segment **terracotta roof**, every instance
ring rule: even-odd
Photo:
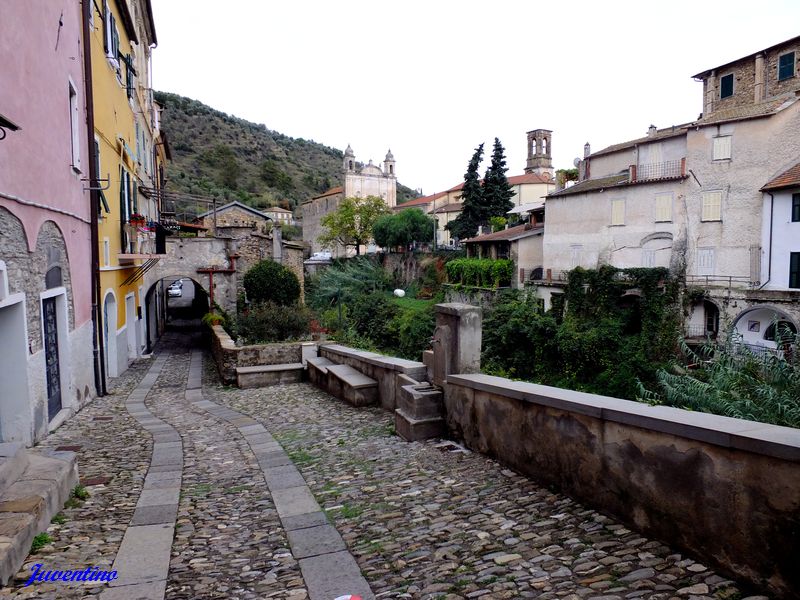
[[[262,212],[238,201],[234,201],[216,208],[217,215],[232,208],[238,208],[261,218],[268,219],[269,217]],[[198,219],[207,217],[214,214],[214,209],[202,213],[197,216]]]
[[[444,196],[446,196],[447,192],[440,192],[435,194],[418,198],[413,199],[401,204],[397,204],[394,209],[402,209],[404,208],[418,206],[430,203]]]
[[[715,111],[706,117],[701,118],[696,124],[700,126],[725,122],[767,117],[787,107],[795,102],[797,98],[785,97],[755,104],[751,104]]]
[[[291,214],[292,211],[275,206],[267,208],[262,211],[266,213],[272,212],[279,213],[287,213]]]
[[[531,235],[543,233],[543,226],[531,227],[530,224],[524,224],[491,233],[478,236],[461,241],[464,243],[483,242],[498,241],[510,241]]]
[[[336,194],[343,193],[344,190],[342,186],[339,186],[332,188],[327,191],[304,202],[303,204],[307,203],[315,199],[322,198]]]
[[[771,180],[765,186],[761,188],[761,191],[768,191],[794,187],[800,187],[800,163],[798,163],[792,167]]]
[[[551,184],[555,184],[555,178],[547,178],[541,175],[533,173],[527,173],[525,174],[508,177],[509,185],[533,184],[540,183]],[[451,192],[463,189],[464,183],[462,182],[446,191]]]
[[[549,194],[547,198],[564,196],[624,185],[628,182],[628,173],[614,175],[595,179],[590,179],[582,181],[570,187]]]
[[[436,208],[435,213],[441,213],[460,212],[463,207],[463,203],[450,203],[443,206]]]
[[[646,136],[632,140],[612,145],[591,154],[589,158],[608,154],[638,145],[680,136],[686,134],[686,128],[692,123],[687,123],[658,130],[651,136]]]

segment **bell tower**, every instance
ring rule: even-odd
[[[525,170],[526,174],[534,173],[552,179],[553,175],[552,156],[551,139],[552,131],[543,129],[538,129],[527,132],[527,138],[528,152]]]
[[[395,160],[393,155],[390,149],[389,149],[384,160],[384,175],[390,177],[396,177],[395,168]]]
[[[343,171],[346,173],[350,173],[355,172],[355,158],[354,153],[349,143],[344,153],[343,164]]]

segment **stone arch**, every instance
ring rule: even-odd
[[[703,297],[696,300],[691,304],[685,326],[685,334],[687,338],[710,338],[714,339],[719,335],[720,319],[720,315],[723,314],[723,308],[715,301],[707,297]]]
[[[48,272],[57,267],[61,272],[61,285],[67,290],[69,329],[74,331],[74,305],[69,259],[66,242],[60,228],[54,221],[49,220],[42,223],[37,235],[35,255],[31,266],[40,282],[42,291],[47,289],[46,280]]]
[[[743,343],[753,346],[775,349],[777,345],[774,340],[769,340],[764,337],[773,321],[788,322],[795,331],[799,331],[798,322],[793,316],[783,309],[770,304],[758,304],[749,307],[739,313],[733,322],[733,328],[741,337]]]
[[[5,268],[9,289],[9,293],[24,292],[24,282],[28,279],[30,255],[28,251],[28,240],[22,222],[7,208],[0,206],[0,255],[5,263]]]

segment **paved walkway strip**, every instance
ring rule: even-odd
[[[201,389],[187,390],[187,399],[192,391],[192,405],[234,425],[244,437],[258,461],[282,524],[286,531],[293,556],[298,560],[308,591],[310,600],[327,600],[348,594],[358,594],[365,600],[371,600],[375,597],[354,559],[337,530],[329,523],[303,478],[286,453],[265,427],[257,421],[241,413],[202,398]]]
[[[125,533],[113,566],[119,577],[100,596],[101,600],[163,600],[165,592],[180,492],[183,463],[183,450],[180,436],[175,428],[155,416],[145,405],[145,399],[153,386],[170,355],[165,352],[156,358],[148,372],[126,400],[126,409],[153,438],[153,450],[149,469],[133,516]],[[199,368],[190,368],[189,382],[199,382]],[[187,385],[187,401],[189,393]]]

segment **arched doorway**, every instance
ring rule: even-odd
[[[688,320],[686,324],[685,335],[687,338],[706,339],[716,339],[719,331],[719,326],[720,312],[718,307],[711,301],[707,299],[702,299],[692,303]]]

